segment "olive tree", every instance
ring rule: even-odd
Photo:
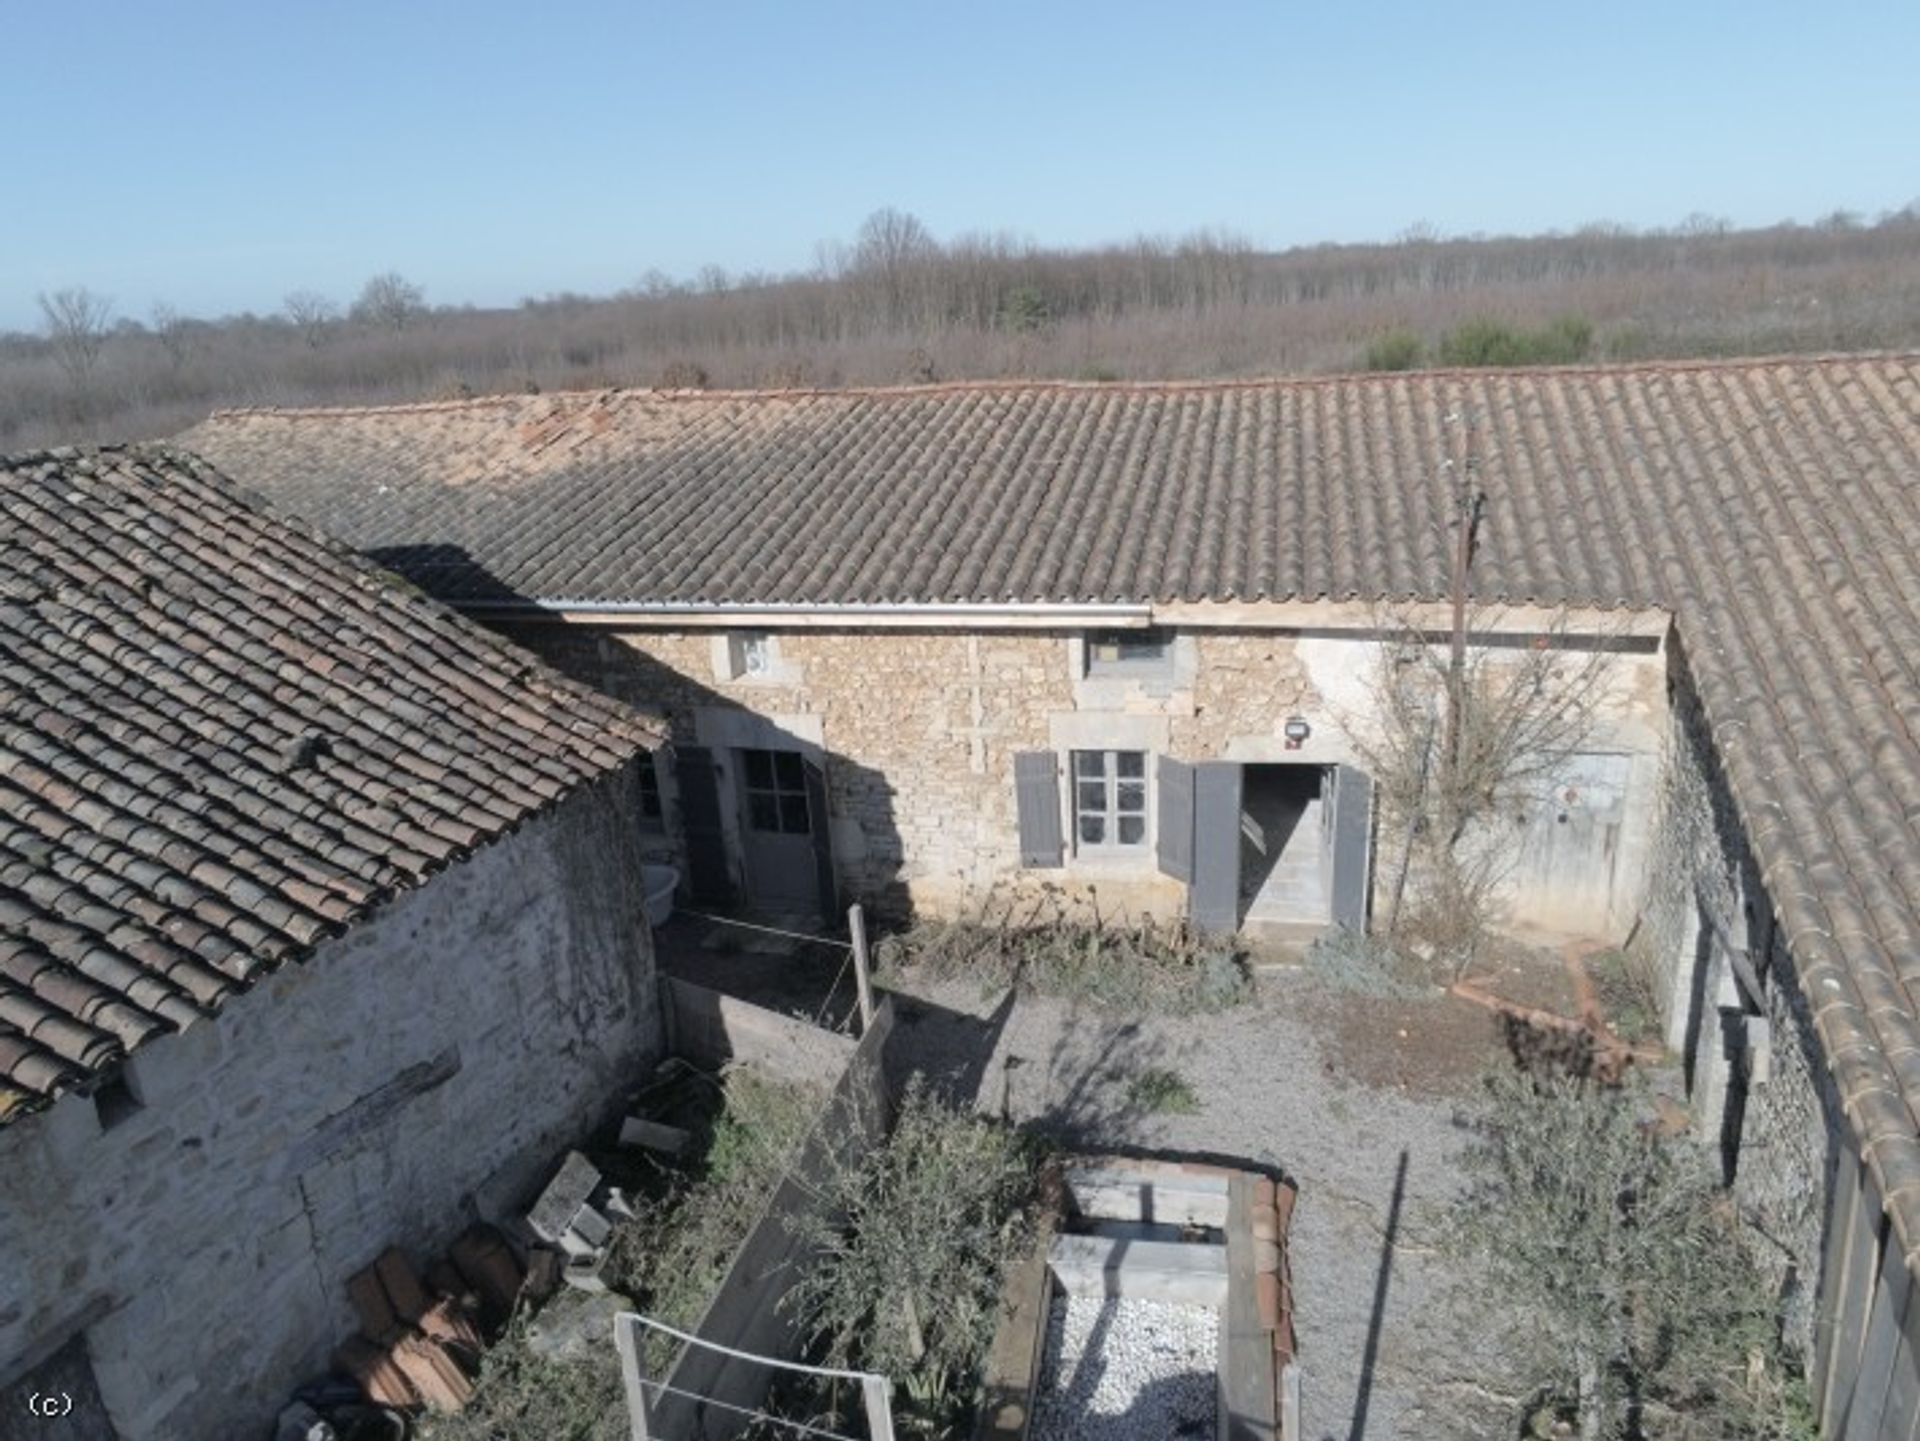
[[[1540,1079],[1513,1070],[1493,1077],[1462,1158],[1470,1183],[1451,1209],[1444,1232],[1449,1246],[1475,1266],[1474,1292],[1502,1314],[1517,1349],[1529,1364],[1541,1410],[1572,1414],[1584,1441],[1651,1435],[1696,1438],[1810,1438],[1803,1391],[1779,1344],[1774,1302],[1730,1198],[1718,1188],[1698,1143],[1654,1124],[1644,1090],[1561,1076]]]

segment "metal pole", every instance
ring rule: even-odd
[[[877,1375],[865,1375],[861,1382],[871,1441],[896,1441],[890,1407],[891,1384],[887,1378]]]
[[[631,1441],[651,1441],[644,1382],[643,1355],[640,1339],[640,1317],[631,1313],[622,1313],[615,1316],[615,1336],[629,1415]]]
[[[852,945],[861,1024],[861,1035],[865,1035],[873,1023],[875,1012],[870,970],[868,945],[862,905],[856,903],[849,908],[848,917]]]

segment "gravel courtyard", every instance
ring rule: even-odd
[[[1281,1170],[1301,1188],[1291,1232],[1306,1441],[1393,1441],[1397,1438],[1511,1437],[1515,1426],[1512,1382],[1464,1295],[1471,1283],[1432,1246],[1432,1219],[1458,1185],[1459,1116],[1483,1067],[1501,1051],[1492,1017],[1457,1000],[1387,1001],[1335,992],[1309,973],[1284,972],[1263,978],[1257,1003],[1212,1016],[1127,1021],[1052,999],[981,995],[977,987],[950,983],[903,994],[894,1055],[989,1110],[1045,1129],[1082,1146],[1246,1160]],[[1149,1068],[1174,1071],[1199,1102],[1188,1115],[1147,1112],[1131,1093],[1133,1080]]]

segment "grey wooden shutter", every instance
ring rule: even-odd
[[[727,858],[714,756],[707,747],[677,747],[675,765],[684,832],[689,894],[697,901],[723,904],[731,901],[733,888]]]
[[[811,760],[803,758],[805,787],[811,824],[818,891],[822,916],[830,918],[838,914],[835,871],[832,850],[828,797],[823,767]]]
[[[1232,762],[1207,762],[1193,767],[1193,808],[1192,877],[1189,898],[1189,917],[1196,930],[1230,934],[1239,927],[1242,766]]]
[[[1357,934],[1365,932],[1369,907],[1372,813],[1372,784],[1369,776],[1353,767],[1341,765],[1334,768],[1330,910],[1332,922]]]
[[[1194,792],[1192,766],[1163,755],[1157,758],[1158,820],[1156,842],[1157,863],[1161,872],[1181,881],[1191,882],[1193,875]]]
[[[1053,751],[1015,753],[1013,758],[1021,861],[1023,867],[1057,868],[1063,864],[1064,848],[1059,798],[1058,759]]]

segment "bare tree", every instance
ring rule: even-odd
[[[57,363],[67,378],[77,401],[83,405],[88,397],[112,316],[112,301],[81,286],[38,295],[49,341],[52,345]]]
[[[1516,855],[1521,831],[1513,822],[1544,800],[1590,735],[1614,654],[1610,636],[1575,635],[1564,608],[1519,637],[1501,608],[1476,601],[1470,588],[1486,496],[1479,486],[1470,425],[1455,414],[1460,451],[1444,464],[1455,480],[1450,617],[1442,633],[1417,613],[1382,612],[1374,623],[1381,650],[1368,715],[1351,724],[1355,747],[1374,779],[1386,834],[1397,838],[1402,849],[1386,927],[1389,938],[1411,936],[1458,975],[1472,959],[1486,927],[1494,892]]]
[[[391,270],[375,276],[367,281],[352,309],[353,317],[397,333],[406,329],[424,310],[424,290]]]
[[[169,303],[160,302],[153,305],[151,313],[152,331],[166,355],[170,370],[178,371],[185,363],[191,353],[192,345],[191,322]]]
[[[883,323],[896,324],[905,319],[914,283],[940,254],[940,247],[923,223],[912,214],[886,207],[872,213],[863,223],[853,248],[852,271],[855,278],[866,282],[878,295]]]
[[[293,325],[298,328],[309,349],[318,349],[324,342],[331,326],[338,317],[338,308],[329,298],[310,290],[297,290],[286,295],[283,303],[286,314]]]

